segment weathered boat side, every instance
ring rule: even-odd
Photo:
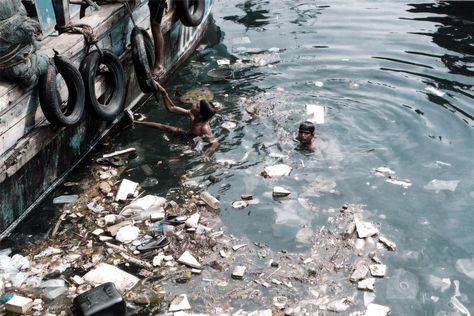
[[[59,127],[51,125],[45,120],[38,102],[38,92],[36,86],[26,91],[19,86],[0,82],[0,232],[0,239],[4,238],[50,192],[61,183],[64,178],[97,144],[117,123],[121,117],[112,122],[105,122],[94,119],[87,113],[80,123],[71,127]],[[119,55],[125,70],[127,81],[127,96],[126,107],[131,108],[138,104],[143,97],[136,81],[129,47],[131,30],[133,26],[125,8],[118,4],[110,4],[102,7],[96,14],[83,18],[80,22],[91,25],[99,38],[99,47],[111,49]],[[207,26],[212,0],[206,0],[206,18],[198,27],[192,28],[184,27],[171,12],[165,16],[162,24],[165,40],[165,57],[164,64],[167,74],[179,65],[194,49]],[[42,50],[52,57],[54,48],[64,55],[69,57],[78,66],[85,54],[83,35],[63,34],[55,38],[49,37],[44,39]],[[146,2],[138,6],[133,13],[135,22],[144,29],[149,29],[148,8]]]

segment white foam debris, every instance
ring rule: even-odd
[[[174,312],[191,309],[191,307],[190,305],[186,294],[181,294],[177,296],[176,296],[170,304],[169,311],[170,312]]]
[[[445,94],[444,92],[432,86],[429,86],[425,88],[425,90],[434,95],[440,97],[444,96]]]
[[[469,278],[474,279],[474,258],[462,258],[464,259],[459,259],[457,260],[455,265],[457,270],[462,273],[469,277]]]
[[[378,168],[373,168],[371,171],[377,175],[385,175],[383,176],[390,175],[394,175],[395,173],[396,172],[387,167],[376,167]]]
[[[185,251],[180,257],[177,261],[180,263],[187,265],[193,268],[201,268],[201,264],[193,257],[189,251]]]
[[[377,304],[371,303],[372,304],[368,304],[367,309],[365,313],[365,316],[386,316],[390,314],[390,309],[389,307]]]
[[[124,200],[128,197],[129,194],[133,194],[135,191],[138,185],[138,183],[131,181],[127,179],[123,179],[120,185],[115,198],[115,201],[119,201]]]
[[[454,192],[456,189],[460,181],[458,180],[449,180],[449,181],[433,179],[426,185],[423,187],[427,190],[432,190],[438,193],[443,190],[448,190]]]
[[[267,166],[264,169],[264,174],[269,177],[274,177],[289,176],[290,173],[292,169],[289,165],[283,164],[275,164],[277,165]]]
[[[356,218],[354,221],[356,226],[356,230],[359,238],[366,238],[374,235],[378,233],[378,229],[371,223],[367,222],[363,222],[360,220]]]
[[[387,178],[386,181],[386,182],[401,186],[404,188],[407,188],[411,186],[413,184],[407,180],[400,180],[391,178]]]
[[[323,106],[316,104],[306,104],[306,119],[311,122],[317,124],[324,124],[325,122],[325,110]]]

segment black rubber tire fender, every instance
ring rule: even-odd
[[[85,89],[82,78],[80,73],[73,63],[67,58],[57,54],[50,62],[45,73],[40,76],[38,84],[39,101],[44,115],[50,123],[60,126],[71,126],[79,122],[83,115],[84,111]],[[66,104],[61,104],[60,96],[57,85],[57,73],[61,75],[67,87],[68,93],[68,99]]]
[[[155,61],[154,44],[148,32],[144,29],[136,26],[132,29],[131,36],[132,58],[137,79],[140,89],[145,93],[155,92],[156,90],[151,71],[151,67],[153,66]]]
[[[80,68],[80,72],[83,78],[87,99],[86,106],[95,117],[107,121],[112,121],[123,111],[126,95],[126,82],[124,70],[119,59],[114,53],[109,50],[102,49],[101,51],[95,50],[89,52],[82,62]],[[98,100],[95,89],[96,77],[101,65],[107,66],[108,72],[108,78],[113,90],[109,97],[106,98],[103,103]]]
[[[175,0],[176,12],[179,18],[183,25],[187,26],[192,27],[198,26],[202,21],[204,16],[205,6],[205,0]]]

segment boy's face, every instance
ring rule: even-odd
[[[306,130],[299,130],[297,139],[303,144],[310,144],[312,140],[313,136],[314,135],[310,132]]]

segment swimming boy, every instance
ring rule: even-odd
[[[304,121],[306,122],[301,123],[299,127],[297,139],[303,147],[313,152],[317,151],[317,141],[315,137],[314,136],[315,127],[313,123],[309,121]]]
[[[192,105],[191,109],[187,110],[174,104],[167,92],[158,82],[157,87],[161,92],[165,107],[168,111],[175,114],[188,116],[190,121],[189,129],[185,129],[177,127],[156,122],[137,121],[133,119],[133,115],[128,111],[127,114],[134,124],[142,125],[157,128],[165,131],[169,131],[179,135],[188,136],[198,136],[202,137],[210,143],[210,147],[202,154],[201,159],[204,161],[209,161],[212,154],[217,148],[219,144],[217,139],[214,136],[209,124],[210,119],[215,115],[216,111],[211,102],[205,100],[201,100]]]

